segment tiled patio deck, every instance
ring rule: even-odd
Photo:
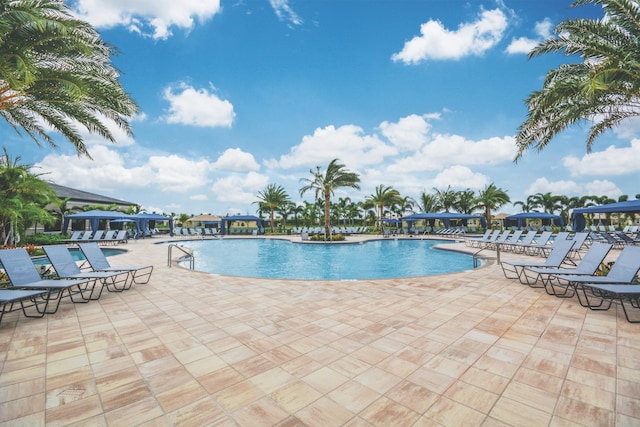
[[[129,253],[111,258],[113,265],[155,264],[151,282],[125,292],[104,294],[99,301],[75,305],[65,300],[57,314],[31,320],[12,312],[0,325],[0,425],[74,425],[351,426],[572,426],[640,425],[640,326],[627,323],[620,311],[591,312],[572,299],[559,299],[505,278],[496,264],[470,272],[433,277],[373,281],[317,282],[268,280],[226,277],[167,268],[167,248],[153,240],[127,244]]]

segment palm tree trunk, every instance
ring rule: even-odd
[[[325,204],[324,209],[325,211],[325,239],[330,238],[330,193],[328,192],[324,194]]]

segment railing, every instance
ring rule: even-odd
[[[175,244],[170,244],[168,247],[168,267],[171,268],[172,264],[172,250],[174,247],[186,254],[182,257],[189,260],[189,267],[192,271],[195,267],[195,260],[193,252],[191,249]]]

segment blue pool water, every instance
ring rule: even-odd
[[[101,247],[102,251],[106,257],[114,255],[122,254],[125,250],[121,249],[111,248],[107,248]],[[85,258],[81,251],[77,248],[70,248],[69,250],[75,260],[78,261],[84,260]],[[40,256],[42,257],[37,257],[33,258],[33,262],[37,265],[42,265],[49,264],[48,259],[44,256]]]
[[[419,240],[397,240],[391,239],[377,240],[354,244],[301,244],[279,239],[221,239],[217,240],[190,241],[180,244],[193,249],[195,257],[195,270],[225,275],[266,278],[317,280],[343,280],[397,278],[436,275],[473,269],[473,257],[462,253],[434,249],[433,245],[445,243],[447,241]]]

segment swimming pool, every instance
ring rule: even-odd
[[[473,256],[458,252],[433,249],[434,244],[449,243],[446,241],[410,239],[388,239],[349,244],[302,244],[280,239],[217,239],[215,240],[189,241],[181,244],[194,250],[195,270],[225,275],[264,278],[315,280],[343,280],[401,278],[442,274],[472,269],[474,265]]]

